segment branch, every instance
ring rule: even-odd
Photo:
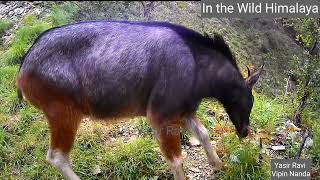
[[[139,2],[142,4],[144,11],[145,9],[145,5],[143,1]]]
[[[299,149],[297,153],[295,158],[298,159],[300,159],[301,154],[303,150],[306,140],[309,136],[309,132],[308,129],[306,129],[304,135]]]

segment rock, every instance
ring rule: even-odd
[[[156,180],[160,177],[159,176],[155,176],[150,179],[152,180]]]
[[[190,146],[200,146],[201,145],[198,139],[193,136],[191,138],[190,136],[189,142]]]
[[[309,137],[308,136],[305,142],[304,147],[307,148],[311,147],[313,144],[313,140]]]
[[[182,156],[183,158],[187,158],[188,154],[186,153],[188,152],[182,151]]]
[[[36,9],[33,10],[29,13],[35,15],[39,15],[42,11],[41,10],[36,8]]]
[[[200,170],[198,168],[192,167],[189,169],[194,172],[200,172]]]
[[[9,14],[9,16],[13,16],[14,15],[14,11],[10,11]]]
[[[192,180],[190,179],[194,179],[194,176],[192,174],[189,174],[187,175],[188,179]]]
[[[214,145],[213,146],[217,144],[217,141],[214,141],[214,140],[210,142],[212,144],[210,145]]]
[[[271,149],[275,151],[280,151],[285,150],[285,146],[281,145],[277,145],[279,146],[272,146]]]
[[[286,121],[285,123],[285,127],[287,131],[301,131],[301,129],[299,128],[291,122],[290,121]]]
[[[92,171],[93,175],[97,175],[101,173],[101,169],[99,165],[95,165]]]
[[[15,15],[21,15],[24,11],[24,9],[22,8],[18,8],[14,10]]]
[[[240,161],[237,155],[231,154],[230,157],[231,162],[240,163]]]

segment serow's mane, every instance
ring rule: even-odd
[[[234,67],[238,69],[235,58],[230,48],[226,43],[222,36],[220,34],[214,33],[214,37],[213,38],[211,37],[206,33],[204,33],[204,37],[209,45],[214,49],[218,51],[227,58]]]

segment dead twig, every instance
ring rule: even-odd
[[[300,159],[300,157],[302,153],[306,140],[309,136],[309,132],[308,129],[306,129],[303,137],[302,141],[298,150],[295,158],[298,159]]]

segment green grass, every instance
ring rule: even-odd
[[[0,112],[7,113],[13,113],[17,111],[18,105],[17,98],[17,94],[15,86],[15,79],[17,72],[17,66],[8,66],[4,67],[0,67],[0,103],[2,107],[0,108]]]
[[[319,111],[317,112],[310,108],[306,108],[302,115],[302,119],[304,120],[304,124],[305,124],[311,129],[309,129],[311,132],[311,137],[313,141],[313,145],[310,150],[311,151],[307,154],[307,158],[310,158],[312,161],[312,167],[319,170],[320,172],[320,123],[319,119],[320,115]]]
[[[72,22],[72,15],[76,13],[77,9],[74,4],[67,2],[69,3],[64,3],[60,5],[54,5],[51,14],[47,17],[42,19],[36,16],[32,15],[28,15],[24,17],[21,24],[18,29],[14,32],[14,36],[9,48],[0,55],[0,58],[5,64],[10,65],[19,64],[21,59],[26,52],[31,46],[36,38],[43,32],[48,29],[53,27],[63,25]],[[0,22],[0,33],[10,27],[10,22],[4,20]]]
[[[4,34],[3,33],[7,30],[13,26],[11,25],[13,25],[11,21],[7,19],[3,19],[1,20],[0,21],[0,36]]]
[[[213,111],[218,108],[222,108],[222,107],[217,101],[211,100],[205,99],[207,100],[203,100],[199,107],[197,111],[197,116],[201,122],[202,122],[205,127],[209,129],[213,127],[217,122],[216,120],[216,116],[214,115],[210,115],[209,116],[208,111]]]
[[[40,33],[50,28],[51,27],[50,23],[44,22],[38,20],[37,17],[33,16],[29,15],[31,16],[25,16],[21,25],[14,34],[14,37],[11,43],[9,48],[0,56],[1,58],[5,63],[10,65],[19,64],[22,57],[31,46],[33,42],[37,37]]]
[[[267,132],[271,132],[275,130],[275,129],[280,123],[284,122],[286,118],[290,115],[292,115],[294,110],[293,107],[294,107],[292,103],[288,100],[279,96],[278,98],[271,99],[264,95],[258,94],[254,94],[254,103],[252,111],[250,118],[251,120],[250,122],[252,127],[266,130]]]
[[[120,141],[109,143],[104,141],[102,137],[97,134],[86,130],[88,127],[82,126],[79,131],[75,145],[71,155],[73,162],[75,172],[83,179],[96,179],[100,178],[105,179],[133,179],[150,178],[157,175],[161,179],[165,179],[170,175],[168,167],[161,159],[160,155],[157,150],[157,144],[150,138],[137,138],[126,144]],[[32,119],[36,116],[34,110],[26,110],[20,114],[25,117],[15,123],[7,121],[13,121],[9,115],[0,121],[0,125],[4,127],[0,131],[0,170],[1,172],[0,179],[14,179],[18,178],[27,179],[60,179],[62,178],[55,168],[46,163],[45,157],[49,142],[48,140],[49,133],[46,121],[41,119]],[[97,175],[93,175],[93,168],[97,165],[101,167],[101,173]]]
[[[52,23],[54,26],[58,26],[65,25],[65,24],[73,22],[73,16],[76,12],[77,14],[78,7],[75,5],[71,2],[67,2],[59,5],[53,5],[51,14],[49,15],[49,19]]]
[[[152,129],[149,124],[147,120],[145,119],[147,118],[136,118],[136,121],[135,126],[138,131],[139,136],[144,137],[149,137],[153,135],[153,133]]]
[[[270,179],[270,159],[264,154],[259,151],[261,151],[259,145],[252,141],[246,140],[241,143],[235,133],[231,133],[224,137],[220,145],[223,149],[226,155],[222,158],[224,163],[227,165],[225,171],[219,173],[218,176],[219,179],[235,179],[239,180],[246,179],[252,179],[256,180],[265,179]]]

